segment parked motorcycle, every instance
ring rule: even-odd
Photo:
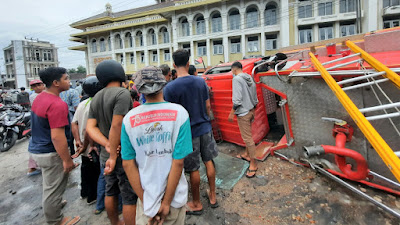
[[[0,152],[8,151],[15,144],[16,140],[21,139],[25,137],[30,138],[31,134],[31,129],[30,120],[31,116],[29,111],[25,111],[21,106],[17,105],[11,105],[7,106],[4,106],[0,109],[4,110],[0,116]]]

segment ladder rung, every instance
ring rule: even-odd
[[[370,86],[371,85],[380,83],[388,81],[390,79],[385,78],[383,79],[377,80],[369,82],[356,85],[343,88],[341,89],[344,91],[355,89],[366,86]]]
[[[370,121],[375,120],[383,119],[387,118],[398,117],[400,116],[400,112],[396,112],[396,113],[385,114],[373,116],[367,117],[365,118]]]
[[[395,103],[382,105],[371,107],[360,109],[360,112],[364,113],[374,111],[386,109],[398,107],[400,107],[400,102]]]
[[[362,80],[369,78],[378,76],[383,75],[387,72],[383,71],[382,72],[374,73],[362,76],[352,78],[348,79],[338,82],[339,85],[350,83],[357,81]]]
[[[397,157],[400,157],[400,151],[395,151],[397,152],[394,152]]]
[[[362,55],[359,53],[355,53],[357,54],[353,54],[343,57],[330,61],[323,63],[322,64],[322,65],[326,65],[336,62],[344,60],[350,58],[357,56],[358,56]]]
[[[327,68],[325,69],[327,70],[329,70],[327,71],[331,70],[345,66],[355,63],[362,61],[360,60],[362,59],[358,59],[348,62],[340,64],[338,64],[334,66]]]

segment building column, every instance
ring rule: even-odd
[[[207,35],[211,33],[210,30],[210,24],[209,17],[204,17],[205,24],[206,34]]]
[[[314,24],[312,28],[313,35],[313,39],[312,42],[320,41],[319,40],[319,28],[318,24]]]
[[[209,38],[208,37],[206,41],[207,57],[207,66],[211,66],[211,52],[210,43],[211,43]]]
[[[137,60],[137,52],[135,51],[133,52],[134,56],[134,67],[135,71],[138,71]]]
[[[229,37],[228,30],[228,14],[226,4],[226,2],[223,2],[222,5],[222,11],[221,15],[222,19],[223,37],[223,45],[224,49],[223,50],[224,58],[224,62],[229,62],[229,42],[228,35]]]
[[[334,34],[334,38],[339,38],[341,37],[340,28],[340,22],[338,21],[333,24]]]
[[[86,43],[88,43],[87,46],[87,50],[85,54],[86,56],[87,73],[90,74],[94,74],[94,69],[96,69],[91,67],[94,67],[94,62],[93,62],[90,43],[89,36],[87,36],[86,39]]]
[[[124,50],[121,54],[123,57],[123,61],[122,59],[124,71],[126,72],[127,70],[127,58],[126,53]]]
[[[161,52],[159,48],[157,46],[157,58],[158,66],[162,65],[161,64],[161,60],[159,59],[161,59],[160,54]]]
[[[246,38],[245,34],[242,33],[241,38],[241,43],[242,55],[243,57],[246,56],[247,51],[246,50]]]
[[[382,6],[384,5],[378,4],[378,0],[368,0],[370,1],[361,2],[361,9],[363,9],[363,5],[367,10],[366,16],[367,23],[364,22],[363,25],[362,31],[363,33],[372,31],[377,30],[378,30],[378,11],[382,11]],[[379,19],[382,20],[382,18]],[[383,27],[384,26],[380,27],[383,28]]]
[[[281,40],[278,41],[281,43],[281,47],[288,47],[290,44],[290,19],[288,18],[292,17],[289,15],[289,0],[283,0],[279,1],[281,2],[279,15],[280,21],[280,34]],[[296,33],[297,33],[297,31],[293,31]],[[297,42],[298,41],[294,42],[297,43]]]
[[[112,31],[110,31],[110,38],[112,52],[111,50],[112,59],[114,60],[118,60],[116,59],[115,48],[115,41],[114,36]]]
[[[143,28],[142,31],[143,29],[143,38],[144,52],[145,62],[145,66],[149,66],[150,65],[149,62],[149,51],[147,45],[148,47],[147,40],[148,42],[147,34],[147,30]]]
[[[172,70],[173,68],[173,57],[172,59],[173,50],[172,43],[169,49],[170,53],[170,66]]]
[[[173,44],[173,48],[176,50],[179,48],[178,43],[178,34],[177,21],[173,21],[175,20],[173,17],[172,27],[172,31],[171,29],[172,35],[173,38],[169,41]]]
[[[190,42],[190,64],[194,65],[195,56],[194,53],[194,42],[192,39]],[[193,19],[191,18],[188,19],[190,34],[190,36],[192,36],[194,32],[193,31]]]

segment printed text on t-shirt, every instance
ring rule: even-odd
[[[176,121],[177,115],[177,111],[175,110],[155,110],[147,112],[138,114],[131,117],[130,118],[131,127],[134,127],[153,122],[160,121]]]

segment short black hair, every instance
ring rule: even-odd
[[[131,98],[134,99],[136,101],[140,100],[139,99],[139,95],[137,90],[133,88],[130,90]]]
[[[174,64],[178,67],[182,67],[186,66],[189,60],[189,52],[187,50],[183,49],[178,49],[178,50],[174,52],[172,56],[174,61]]]
[[[160,65],[159,67],[162,71],[162,74],[165,76],[167,76],[170,71],[170,67],[166,64],[162,64],[164,65]]]
[[[62,75],[67,73],[67,71],[65,68],[61,67],[50,67],[46,69],[39,71],[39,75],[41,80],[46,86],[48,88],[50,88],[52,85],[54,80],[60,81],[59,80],[61,79]]]
[[[23,87],[19,88],[23,91],[25,90],[25,87]]]
[[[189,67],[189,71],[187,72],[191,75],[194,75],[197,69],[196,68],[194,65],[190,65]]]
[[[235,61],[232,65],[231,68],[237,68],[242,69],[242,65],[239,61]]]

